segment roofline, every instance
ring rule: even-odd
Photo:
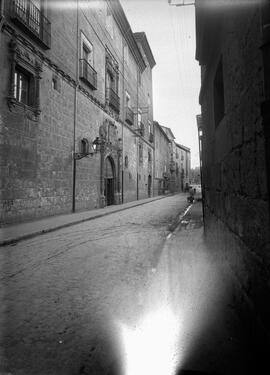
[[[134,33],[134,36],[137,41],[141,42],[142,47],[147,57],[147,59],[150,65],[151,69],[156,65],[156,61],[155,60],[150,46],[146,35],[145,32],[138,32]]]
[[[163,126],[161,124],[162,127],[169,130],[172,135],[173,139],[176,139],[172,131],[169,127]]]
[[[176,143],[176,146],[188,152],[190,152],[190,148],[187,147],[183,145]]]
[[[166,133],[162,127],[157,121],[153,121],[154,125],[158,127],[162,134],[167,138],[168,142],[172,142],[171,141]]]
[[[122,34],[126,41],[133,55],[136,62],[142,71],[144,71],[147,66],[142,55],[132,31],[131,27],[128,21],[121,4],[119,0],[106,0],[109,5],[115,19],[120,29]]]

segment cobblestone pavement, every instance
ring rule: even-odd
[[[131,367],[139,366],[135,374],[168,374],[176,368],[188,365],[198,342],[200,334],[210,330],[209,325],[215,321],[219,329],[212,329],[211,334],[219,345],[218,367],[206,343],[202,344],[208,355],[207,366],[198,359],[194,359],[195,367],[207,370],[223,369],[225,374],[231,373],[227,357],[222,358],[222,349],[230,343],[230,355],[240,357],[226,322],[230,317],[221,324],[216,321],[220,318],[219,307],[227,303],[224,281],[212,255],[208,253],[203,244],[201,210],[198,202],[192,217],[179,223],[179,216],[187,208],[186,195],[175,195],[164,199],[27,240],[1,249],[2,279],[1,331],[2,351],[0,374],[27,375],[85,374],[132,375]],[[209,305],[214,306],[210,315],[208,309]]]

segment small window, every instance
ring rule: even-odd
[[[138,126],[139,128],[142,121],[142,112],[140,108],[138,110]]]
[[[92,66],[93,66],[94,62],[93,50],[93,46],[91,43],[83,33],[82,31],[81,33],[81,59],[85,60],[86,62]]]
[[[126,154],[125,159],[125,163],[124,161],[125,165],[125,168],[128,168],[128,157]]]
[[[142,74],[140,70],[138,70],[138,82],[140,86],[141,84],[142,78]]]
[[[106,27],[108,31],[111,38],[113,39],[114,37],[113,19],[113,17],[112,12],[109,6],[107,6],[106,24]]]
[[[131,106],[130,101],[130,96],[128,92],[126,90],[126,96],[125,94],[126,99],[126,103],[125,104],[127,108],[130,108],[130,104]]]
[[[55,90],[57,90],[57,80],[54,76],[52,79],[52,88]]]
[[[148,127],[149,135],[152,131],[152,128],[151,123],[152,122],[148,121]]]
[[[30,91],[31,77],[30,75],[26,73],[22,70],[20,68],[16,67],[15,71],[14,88],[14,93],[15,99],[19,102],[27,105],[31,105],[30,95]]]
[[[143,148],[142,144],[139,144],[139,164],[142,164],[143,162]]]
[[[87,139],[83,138],[81,141],[80,146],[81,150],[80,150],[82,154],[87,154],[89,151],[89,143]]]
[[[151,162],[152,160],[152,156],[150,151],[148,151],[148,162]]]
[[[124,46],[124,61],[125,61],[128,66],[129,64],[129,51],[128,46],[126,43]]]
[[[215,127],[217,127],[224,116],[224,91],[223,70],[223,63],[221,58],[220,60],[217,69],[214,81],[214,111]]]
[[[60,86],[61,88],[60,83],[59,77],[56,76],[58,75],[53,75],[52,80],[52,89],[53,89],[59,92],[61,91]]]

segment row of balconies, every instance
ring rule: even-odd
[[[36,7],[31,0],[11,0],[10,3],[9,12],[11,19],[21,27],[25,32],[29,34],[40,43],[41,43],[44,48],[50,48],[51,44],[51,24],[48,19],[44,16],[43,11]],[[93,67],[89,63],[86,59],[79,59],[79,78],[90,87],[94,90],[97,90],[97,73]],[[120,99],[117,93],[111,88],[106,88],[106,100],[109,106],[118,113],[120,112]],[[125,120],[127,124],[134,125],[134,113],[131,108],[127,107],[125,109]],[[141,122],[139,130],[140,135],[144,137],[144,127]],[[153,134],[149,133],[149,141],[153,143]]]

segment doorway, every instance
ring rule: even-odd
[[[114,199],[115,182],[114,169],[114,164],[112,158],[108,157],[105,160],[105,164],[104,183],[104,193],[106,201],[106,205],[109,206],[109,205],[113,205],[115,200]]]
[[[148,177],[148,197],[151,197],[151,192],[152,178],[150,174]]]

